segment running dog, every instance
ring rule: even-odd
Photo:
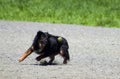
[[[70,60],[69,51],[68,52],[69,46],[67,40],[64,38],[59,36],[55,36],[51,34],[50,34],[47,32],[38,31],[34,39],[32,44],[28,50],[19,58],[19,62],[23,61],[23,60],[33,52],[37,53],[39,56],[37,57],[36,58],[37,61],[39,61],[44,58],[49,57],[50,59],[48,63],[51,64],[55,58],[56,55],[60,54],[63,58],[64,59],[63,62],[65,64],[67,64],[67,61]]]

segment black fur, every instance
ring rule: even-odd
[[[67,40],[65,38],[61,37],[61,40],[58,40],[59,36],[55,36],[50,34],[46,32],[38,31],[37,34],[34,39],[33,42],[32,46],[30,48],[32,51],[37,53],[38,54],[40,55],[37,57],[36,58],[37,61],[39,61],[44,58],[46,57],[50,57],[50,59],[49,63],[52,63],[55,58],[55,55],[60,54],[64,59],[63,63],[66,64],[67,64],[67,61],[70,60],[69,53],[68,51],[69,47]]]

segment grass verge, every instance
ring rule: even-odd
[[[8,20],[29,21],[42,22],[57,23],[74,24],[79,24],[93,26],[113,27],[120,27],[120,0],[0,0],[0,19],[3,20]]]

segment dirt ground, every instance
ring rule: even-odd
[[[120,79],[120,29],[114,28],[90,27],[77,25],[57,24],[40,23],[34,22],[18,22],[0,21],[0,79]],[[33,39],[39,29],[45,32],[48,32],[54,35],[57,35],[65,37],[68,40],[70,48],[69,49],[71,60],[69,61],[67,65],[62,64],[63,60],[59,55],[56,58],[54,62],[56,64],[52,65],[40,65],[35,59],[37,55],[33,53],[21,63],[18,62],[18,59],[26,50],[32,43]],[[41,62],[45,60],[48,61],[49,59],[47,58],[41,61]]]

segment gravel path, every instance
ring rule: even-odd
[[[120,29],[112,28],[91,27],[87,27],[78,25],[56,24],[39,23],[31,22],[18,22],[0,21],[0,79],[120,79]],[[61,64],[63,60],[60,56],[56,56],[56,60],[54,62],[58,64],[56,65],[50,65],[44,66],[36,64],[39,63],[35,61],[36,54],[32,54],[22,62],[20,64],[17,60],[26,50],[32,43],[32,41],[38,30],[47,31],[52,34],[57,35],[63,36],[64,37],[68,40],[70,47],[69,52],[70,50],[71,61],[66,65]],[[44,59],[47,60],[49,59]]]

